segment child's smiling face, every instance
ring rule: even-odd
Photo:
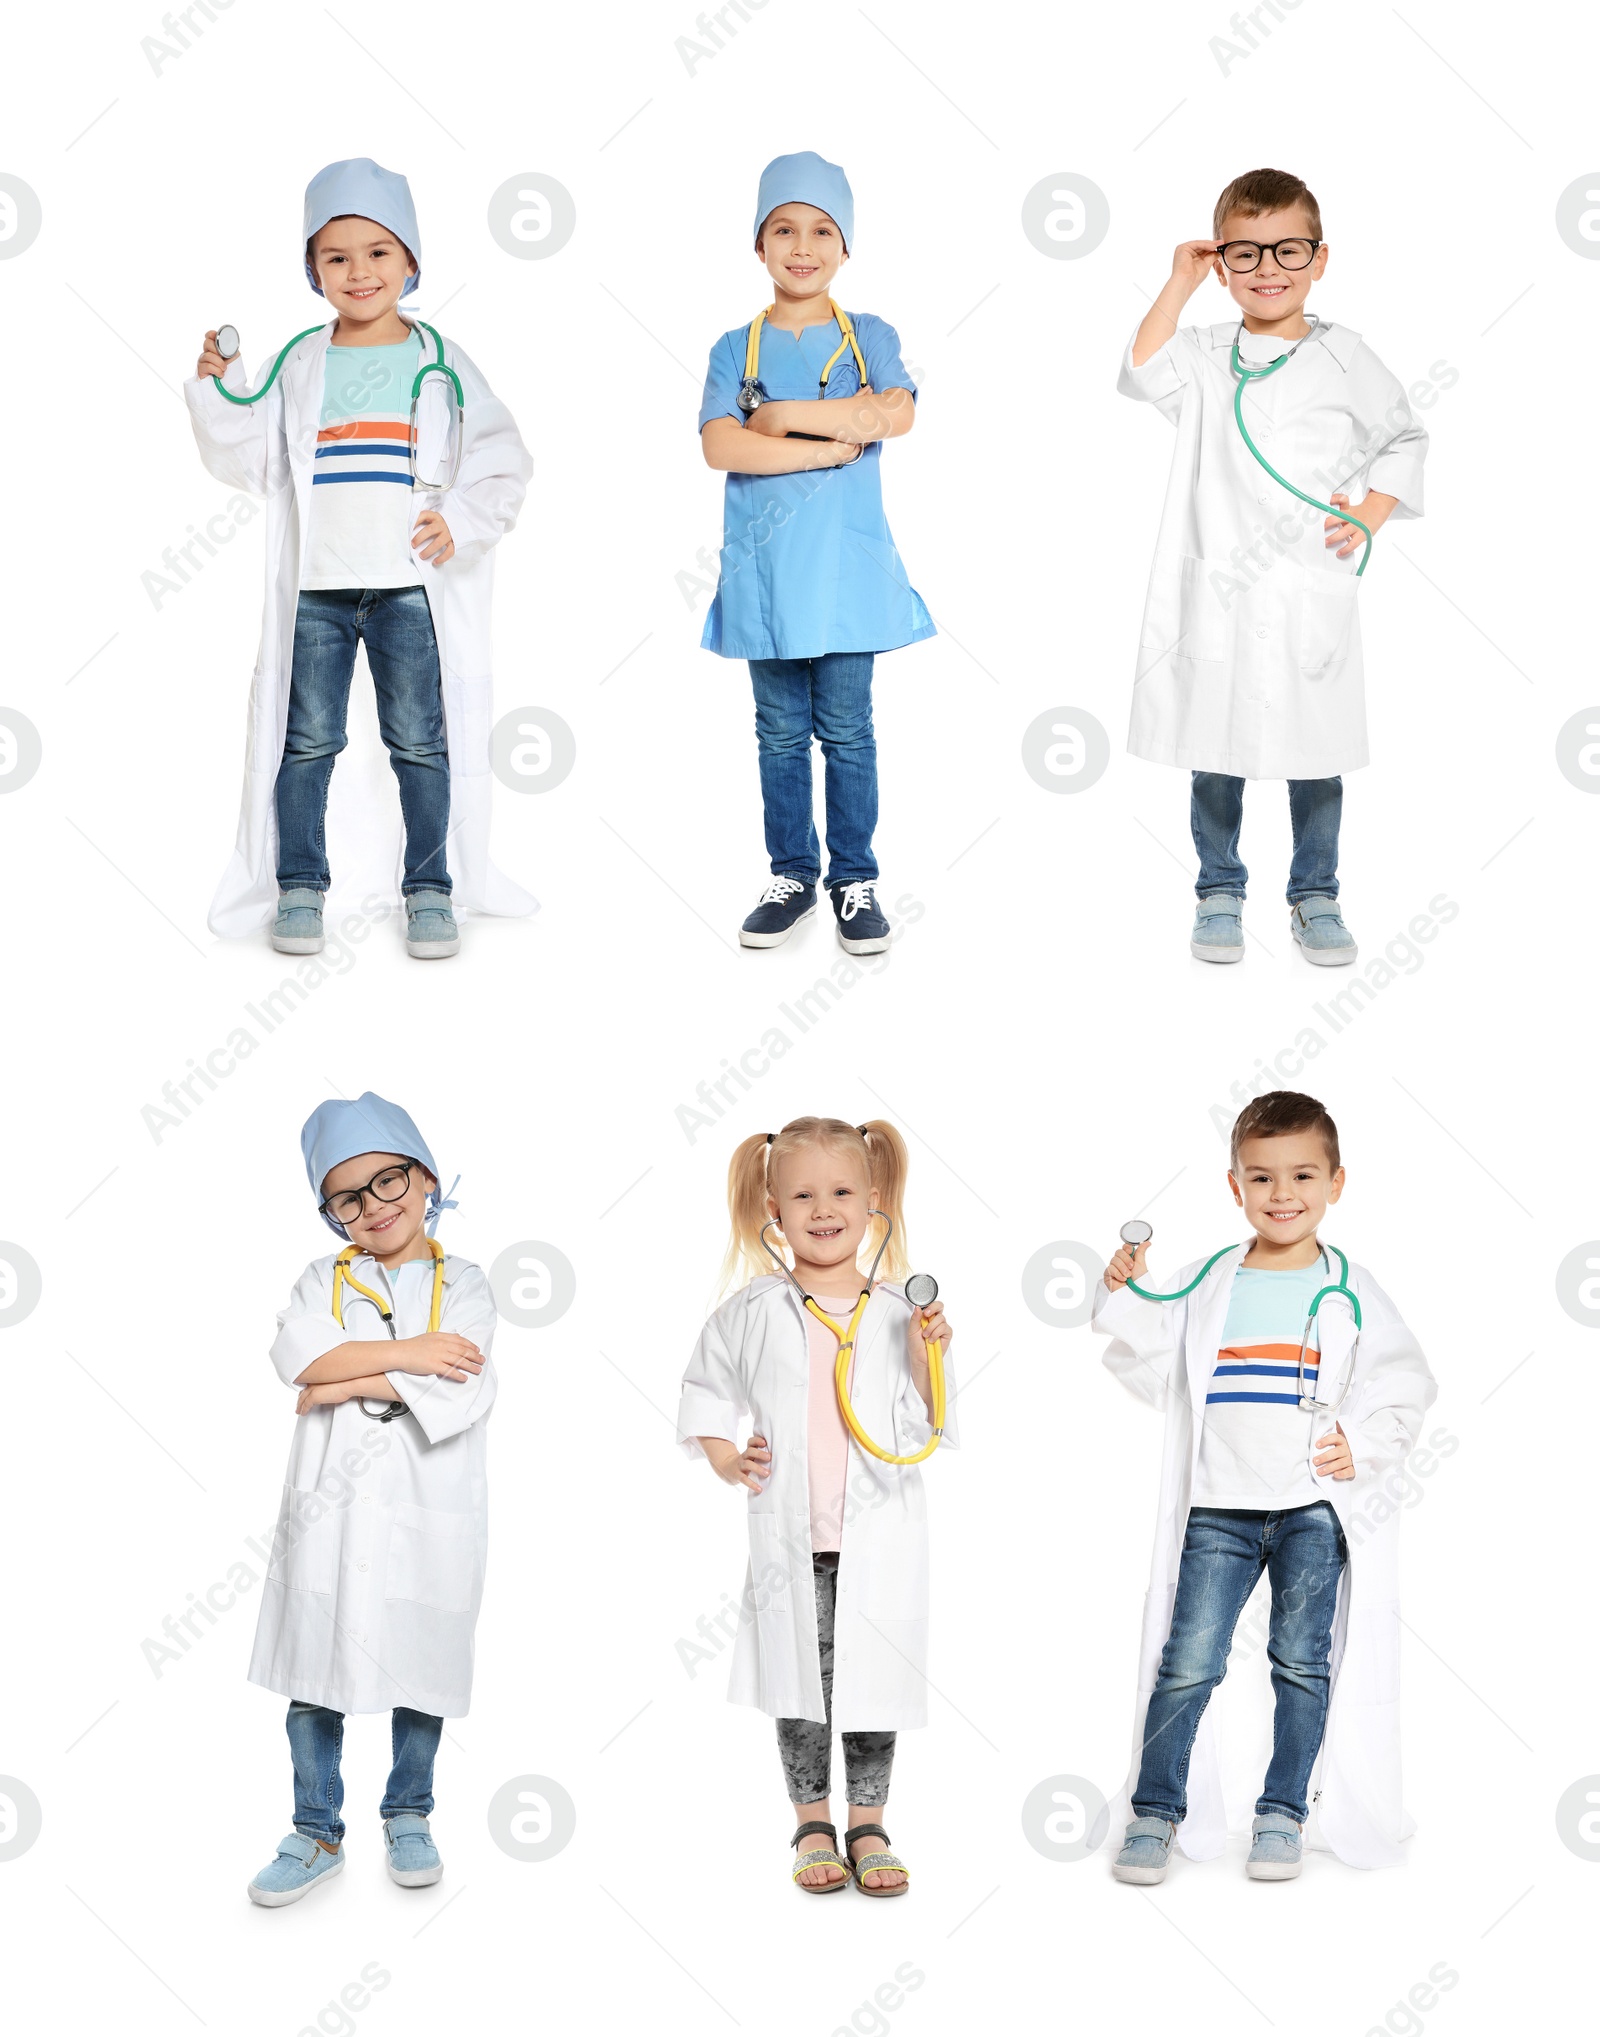
[[[874,1199],[863,1156],[825,1146],[807,1146],[782,1154],[775,1164],[767,1208],[789,1244],[798,1268],[804,1267],[821,1292],[832,1296],[858,1293],[861,1281],[856,1261],[865,1236]]]
[[[1230,1184],[1253,1229],[1264,1242],[1277,1250],[1314,1240],[1329,1203],[1338,1201],[1346,1177],[1342,1166],[1333,1171],[1323,1139],[1314,1131],[1245,1139],[1241,1142],[1236,1169],[1229,1173]]]
[[[757,249],[779,296],[802,301],[831,296],[834,278],[847,255],[839,228],[830,216],[816,208],[798,203],[787,203],[775,209],[765,221]]]
[[[438,1184],[423,1166],[400,1154],[375,1152],[356,1156],[331,1170],[323,1182],[323,1200],[358,1249],[384,1264],[398,1264],[407,1257],[418,1256],[417,1247],[424,1237],[428,1193]],[[399,1186],[400,1170],[409,1169],[409,1184],[398,1200],[381,1200]],[[353,1200],[346,1206],[338,1199],[365,1188],[358,1215]]]
[[[310,255],[312,266],[326,299],[342,321],[355,326],[371,325],[387,319],[393,314],[407,280],[417,269],[404,245],[393,233],[372,220],[348,215],[329,222],[313,236]]]
[[[1323,276],[1329,253],[1326,243],[1318,248],[1308,268],[1290,271],[1280,267],[1270,249],[1286,239],[1316,239],[1305,211],[1296,205],[1260,215],[1229,214],[1217,239],[1219,246],[1235,238],[1261,244],[1266,248],[1255,271],[1230,271],[1218,256],[1214,270],[1245,317],[1250,330],[1299,322],[1312,285]]]

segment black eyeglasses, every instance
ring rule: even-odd
[[[1264,254],[1270,253],[1279,267],[1287,271],[1303,270],[1311,264],[1317,251],[1323,244],[1320,239],[1309,239],[1296,237],[1269,244],[1238,240],[1219,245],[1217,251],[1227,268],[1236,273],[1245,273],[1257,269]]]
[[[340,1191],[324,1200],[320,1207],[323,1212],[345,1227],[362,1216],[365,1198],[370,1193],[378,1204],[391,1204],[401,1201],[410,1189],[411,1164],[387,1166],[364,1187]]]

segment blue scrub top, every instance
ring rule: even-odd
[[[752,660],[807,658],[836,652],[885,652],[936,634],[928,609],[910,585],[884,516],[880,482],[881,443],[874,442],[851,465],[779,475],[727,474],[719,585],[706,622],[701,646],[722,656]],[[822,390],[818,378],[842,338],[836,319],[794,333],[763,326],[758,374],[772,401],[844,397],[863,387],[852,353],[847,347]],[[720,415],[744,422],[736,400],[743,377],[749,325],[724,334],[711,351],[698,428]],[[871,314],[851,314],[873,391],[905,386],[915,395],[893,327]]]

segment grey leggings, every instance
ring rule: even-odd
[[[817,1803],[830,1795],[831,1705],[834,1652],[834,1620],[839,1556],[837,1551],[813,1553],[813,1568],[817,1613],[819,1660],[826,1722],[784,1718],[777,1720],[777,1735],[790,1801],[799,1804]],[[847,1801],[854,1805],[879,1806],[887,1801],[896,1737],[893,1731],[859,1732],[842,1733]]]

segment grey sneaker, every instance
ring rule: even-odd
[[[280,891],[277,912],[270,930],[271,945],[278,952],[293,955],[311,955],[321,952],[324,946],[323,906],[324,893],[310,888],[294,888]]]
[[[457,954],[461,944],[449,894],[433,891],[422,891],[406,897],[407,925],[406,949],[410,956],[421,959],[445,958]]]
[[[1233,963],[1242,960],[1245,951],[1242,924],[1243,898],[1219,893],[1199,899],[1191,941],[1191,955],[1204,961],[1218,963]]]
[[[1291,932],[1307,962],[1322,966],[1342,966],[1355,962],[1358,951],[1354,938],[1344,924],[1339,906],[1333,898],[1323,895],[1311,895],[1291,907]]]
[[[1176,1833],[1176,1825],[1164,1819],[1140,1816],[1126,1828],[1124,1844],[1112,1866],[1112,1876],[1119,1881],[1140,1885],[1158,1884],[1164,1880],[1168,1868],[1171,1846]]]
[[[1273,1881],[1291,1879],[1300,1875],[1302,1864],[1302,1828],[1292,1819],[1280,1812],[1256,1816],[1253,1823],[1253,1841],[1246,1865],[1247,1876],[1254,1880]]]

